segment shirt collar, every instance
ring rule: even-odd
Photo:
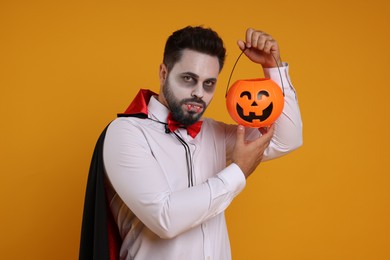
[[[148,104],[148,108],[149,116],[153,117],[152,118],[164,123],[166,123],[168,118],[169,110],[168,108],[157,100],[156,96],[152,96]]]

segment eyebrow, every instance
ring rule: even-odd
[[[199,75],[196,74],[192,72],[184,72],[180,74],[183,75],[187,75],[193,77],[197,79],[199,79]],[[212,80],[213,81],[217,81],[217,78],[208,78],[204,81]]]

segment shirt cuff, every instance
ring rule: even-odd
[[[243,190],[246,184],[246,179],[244,174],[237,164],[233,163],[232,163],[218,174],[218,176],[223,182],[226,186],[226,188],[236,196],[238,194]]]

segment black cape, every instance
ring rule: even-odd
[[[107,126],[100,136],[96,144],[90,166],[85,197],[84,206],[81,235],[79,257],[80,260],[115,260],[119,259],[119,252],[121,241],[118,229],[116,225],[111,212],[108,206],[104,181],[105,175],[103,161],[103,146],[104,140],[108,126]]]
[[[103,145],[108,125],[101,134],[96,144],[93,154],[90,166],[86,190],[84,205],[81,234],[79,256],[79,260],[118,260],[120,248],[122,242],[120,237],[118,228],[116,224],[109,206],[106,193],[105,182],[105,175],[103,157]],[[146,118],[148,113],[147,109],[147,105],[152,95],[157,94],[149,90],[141,89],[135,98],[125,112],[117,115],[120,117],[131,117]]]

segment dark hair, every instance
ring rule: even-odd
[[[218,58],[221,72],[225,61],[226,51],[222,40],[216,32],[209,28],[205,28],[200,26],[192,27],[193,26],[188,26],[174,32],[167,40],[165,47],[163,59],[163,63],[167,66],[168,70],[172,69],[172,68],[176,62],[180,61],[182,54],[185,49],[196,51],[213,56],[215,56]]]

